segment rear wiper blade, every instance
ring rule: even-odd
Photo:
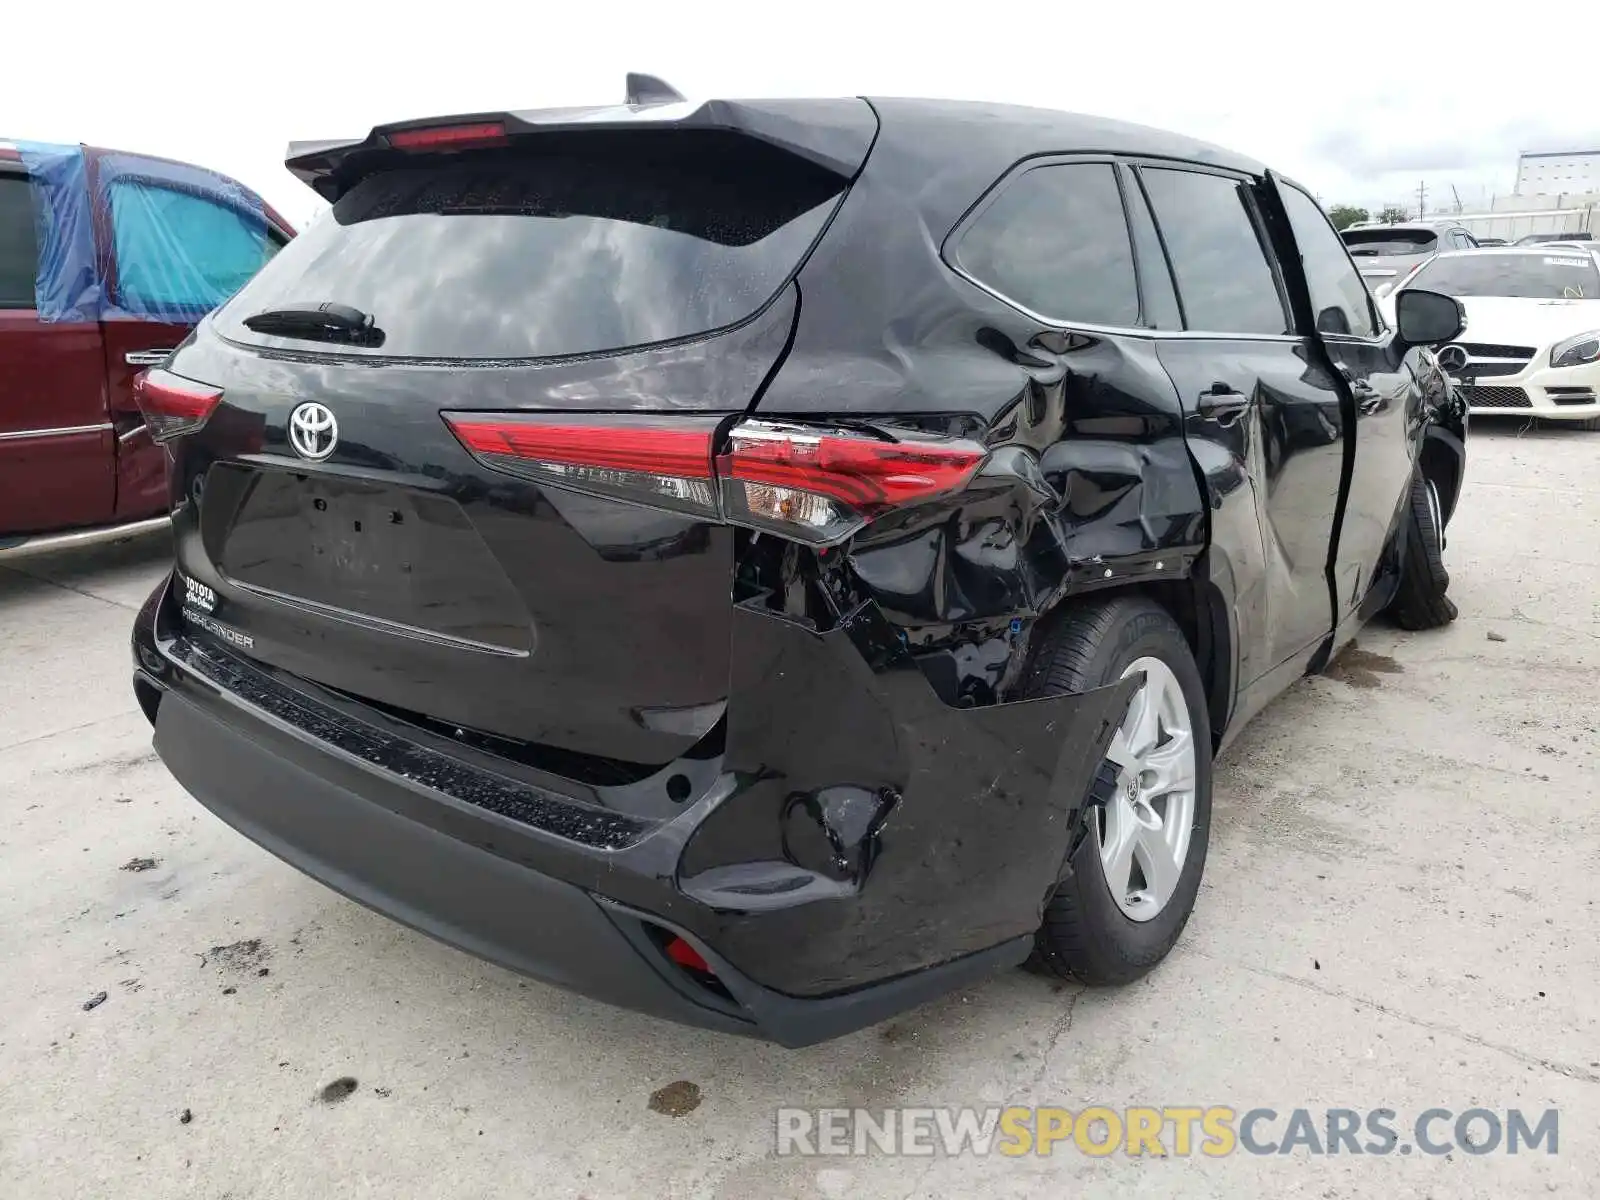
[[[296,338],[372,347],[381,346],[385,338],[384,331],[376,326],[372,315],[351,306],[329,301],[291,304],[262,311],[244,319],[243,324],[254,332]]]

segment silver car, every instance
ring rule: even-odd
[[[1386,225],[1365,224],[1347,228],[1341,235],[1361,275],[1375,296],[1382,297],[1415,268],[1441,251],[1478,248],[1478,243],[1462,224],[1446,221]]]

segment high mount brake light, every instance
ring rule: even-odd
[[[818,546],[839,543],[885,512],[922,503],[965,488],[988,452],[976,442],[944,438],[881,439],[868,434],[788,423],[742,420],[731,428],[723,452],[712,459],[717,417],[562,416],[448,413],[443,418],[464,446],[485,464],[502,471],[575,490],[698,515],[713,520],[769,531]]]
[[[151,368],[138,376],[134,385],[135,401],[154,440],[161,443],[200,430],[220,403],[224,390],[178,376],[159,368]]]
[[[391,131],[383,135],[392,148],[412,151],[464,149],[480,146],[502,144],[508,139],[502,122],[484,122],[471,124],[438,126]]]

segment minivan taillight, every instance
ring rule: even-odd
[[[719,454],[714,454],[718,417],[565,416],[447,413],[442,416],[462,444],[486,466],[534,480],[775,533],[814,545],[830,545],[844,540],[887,511],[925,502],[966,487],[988,453],[979,443],[960,439],[925,437],[886,438],[851,430],[748,419],[733,425]]]
[[[133,391],[136,403],[155,441],[165,442],[179,436],[197,431],[205,424],[218,405],[223,394],[222,389],[184,378],[159,368],[151,368],[136,378]]]

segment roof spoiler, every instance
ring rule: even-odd
[[[690,102],[658,77],[630,72],[625,79],[625,102],[620,105],[474,113],[399,122],[374,127],[364,138],[290,143],[284,163],[290,172],[331,203],[371,172],[396,165],[425,142],[435,152],[461,151],[518,141],[532,135],[679,129],[730,132],[749,136],[796,155],[847,179],[855,178],[877,133],[877,115],[866,101],[858,99]],[[421,131],[436,131],[436,137],[417,138]]]

